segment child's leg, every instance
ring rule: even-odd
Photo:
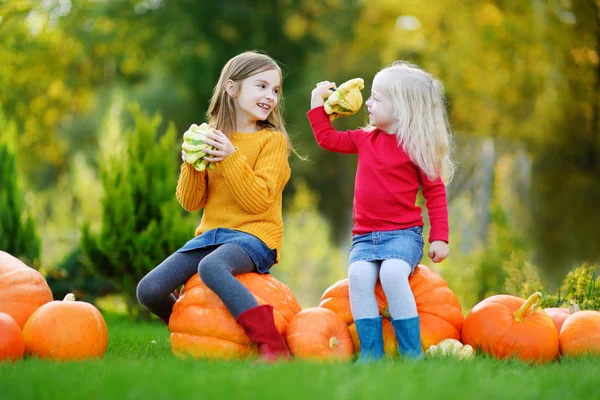
[[[374,291],[378,276],[379,268],[378,262],[360,261],[356,261],[350,265],[349,272],[349,290],[351,309],[359,337],[361,350],[358,362],[365,362],[377,360],[383,358],[385,355],[383,347],[382,326],[382,318],[379,314],[379,310]]]
[[[398,349],[401,355],[413,358],[418,358],[422,357],[420,330],[420,321],[417,311],[415,299],[409,284],[408,279],[412,270],[409,264],[402,260],[396,259],[390,259],[382,262],[380,273],[381,282],[388,301],[389,310],[392,317],[392,321],[398,341]]]
[[[186,252],[172,254],[159,265],[147,274],[139,283],[137,287],[136,293],[138,300],[147,310],[161,318],[167,325],[176,299],[172,293],[175,289],[183,284],[196,273],[200,261],[214,249],[200,249]]]
[[[279,359],[289,359],[291,356],[284,340],[276,328],[273,315],[273,307],[267,304],[259,306],[256,300],[249,290],[233,276],[256,270],[253,260],[241,246],[234,244],[223,244],[200,263],[198,270],[201,278],[206,285],[218,295],[252,341],[256,343],[261,358],[270,361],[275,361]]]
[[[356,261],[350,265],[348,274],[349,284],[349,292],[352,315],[354,319],[373,318],[379,317],[379,310],[374,291],[375,286],[378,278],[379,266],[379,262],[361,261]]]
[[[257,301],[248,289],[239,281],[233,276],[245,273],[255,271],[255,266],[253,260],[245,250],[240,246],[236,244],[227,243],[220,246],[209,255],[202,260],[198,266],[198,272],[203,282],[218,295],[232,315],[236,318],[243,312],[258,305]]]
[[[383,260],[379,273],[379,275],[388,303],[389,311],[393,319],[404,319],[418,316],[417,312],[416,303],[410,286],[408,280],[412,270],[409,264],[402,260],[397,259]]]

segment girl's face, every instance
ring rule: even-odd
[[[369,120],[371,125],[385,132],[390,133],[394,125],[394,111],[392,102],[386,89],[389,87],[389,78],[387,74],[379,73],[374,78],[372,86],[371,95],[365,104],[366,104],[369,114]]]
[[[277,105],[281,82],[280,72],[274,69],[261,72],[251,76],[242,81],[241,86],[239,90],[234,97],[234,104],[236,115],[236,119],[250,122],[266,120],[269,115]]]

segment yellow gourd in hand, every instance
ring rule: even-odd
[[[327,99],[324,104],[326,113],[330,115],[330,120],[333,120],[340,116],[347,116],[355,114],[361,107],[363,103],[362,95],[360,91],[364,88],[364,80],[361,78],[356,78],[348,81],[339,86]]]
[[[195,124],[191,125],[190,129],[183,134],[184,141],[182,145],[182,148],[185,153],[185,161],[190,164],[198,171],[202,171],[206,169],[210,170],[215,169],[214,163],[210,163],[205,160],[207,154],[204,150],[209,149],[213,149],[215,148],[204,143],[206,137],[206,133],[212,132],[212,130],[208,124],[204,123],[199,126]]]

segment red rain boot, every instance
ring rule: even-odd
[[[237,317],[237,321],[251,340],[258,345],[258,349],[261,359],[272,362],[291,359],[291,355],[284,340],[276,328],[273,315],[273,306],[266,304],[257,306],[243,312]]]

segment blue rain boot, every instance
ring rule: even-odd
[[[420,334],[420,319],[418,315],[417,317],[405,319],[392,319],[391,323],[393,325],[398,343],[398,350],[401,356],[404,357],[414,359],[423,359],[422,344]]]
[[[380,316],[376,318],[361,318],[363,319],[354,320],[360,342],[360,356],[356,363],[366,363],[379,360],[385,357],[382,332],[382,317]]]

